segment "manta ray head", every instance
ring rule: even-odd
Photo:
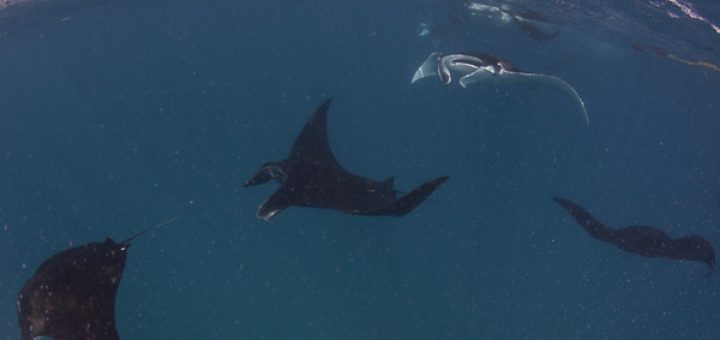
[[[270,162],[264,164],[251,178],[244,183],[244,187],[254,186],[265,183],[272,179],[276,181],[282,185],[287,182],[287,173],[285,170],[282,162]]]
[[[496,73],[503,71],[515,71],[515,67],[508,62],[503,60],[499,60],[497,64],[498,65],[498,69]]]

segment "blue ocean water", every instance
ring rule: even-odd
[[[469,11],[465,1],[297,1],[70,0],[0,1],[0,339],[19,339],[15,302],[17,292],[45,258],[71,246],[110,238],[119,241],[142,229],[178,215],[178,220],[132,243],[115,310],[122,339],[720,339],[720,279],[700,263],[645,258],[622,252],[589,236],[551,200],[553,196],[565,196],[584,205],[609,226],[652,225],[675,237],[698,233],[720,247],[720,71],[720,34],[711,26],[720,23],[720,7],[712,1],[491,1],[484,5],[538,12],[560,32],[554,39],[536,39],[519,25]],[[265,161],[284,159],[302,125],[318,103],[333,96],[328,125],[332,150],[346,169],[377,179],[395,176],[398,189],[408,190],[438,175],[451,178],[417,209],[403,218],[351,216],[328,210],[291,207],[265,223],[255,217],[255,209],[275,188],[274,184],[244,189],[241,184]],[[431,51],[483,51],[511,61],[520,68],[559,76],[575,87],[587,105],[591,123],[588,128],[572,100],[542,87],[517,85],[460,87],[429,79],[410,85],[412,74]]]

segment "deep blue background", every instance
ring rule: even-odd
[[[111,237],[118,241],[145,227],[179,215],[179,221],[133,242],[116,307],[119,331],[123,339],[401,339],[598,338],[711,339],[720,338],[720,280],[716,274],[706,279],[703,264],[644,258],[627,254],[589,237],[549,199],[560,194],[581,203],[609,225],[651,224],[673,235],[700,234],[719,247],[720,191],[720,74],[631,49],[615,35],[603,40],[596,28],[566,29],[554,42],[533,41],[515,27],[456,27],[435,43],[417,37],[418,23],[432,19],[437,5],[412,1],[317,1],[314,7],[291,1],[70,1],[67,6],[38,6],[4,19],[0,48],[0,339],[19,339],[14,300],[22,285],[45,258],[70,246]],[[265,161],[283,159],[307,117],[324,98],[335,97],[329,118],[329,138],[337,159],[351,171],[378,179],[395,176],[398,188],[407,190],[435,176],[448,175],[452,178],[412,214],[402,218],[357,217],[326,210],[289,208],[267,224],[255,218],[255,209],[274,189],[274,184],[243,190],[242,183]],[[504,57],[525,69],[555,74],[573,84],[586,101],[592,125],[588,128],[570,100],[550,90],[526,86],[490,87],[479,85],[465,89],[428,79],[410,86],[411,74],[431,51],[480,50]]]

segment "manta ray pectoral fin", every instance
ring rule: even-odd
[[[576,101],[587,124],[590,125],[589,118],[584,102],[575,89],[562,79],[555,76],[536,73],[509,71],[502,71],[500,77],[501,79],[505,80],[523,82],[535,82],[558,90],[567,95]]]
[[[705,263],[710,269],[708,276],[712,273],[715,265],[715,254],[713,246],[704,237],[693,235],[692,235],[679,238],[672,241],[672,246],[666,255],[667,258],[692,261],[699,261]]]
[[[279,212],[285,208],[289,206],[287,198],[287,191],[283,188],[281,188],[276,191],[258,207],[256,214],[257,217],[265,221],[268,221]]]
[[[401,197],[391,205],[374,212],[373,215],[383,215],[399,217],[407,214],[416,208],[442,184],[450,178],[446,176],[442,176],[422,184],[405,195]]]
[[[593,216],[581,206],[576,203],[564,198],[558,197],[554,197],[553,200],[566,210],[571,217],[587,232],[593,237],[602,241],[610,243],[615,243],[613,230],[607,227]]]
[[[413,76],[411,83],[412,84],[421,79],[429,76],[433,76],[437,75],[438,64],[442,54],[437,52],[432,52],[426,59],[416,71]]]
[[[328,139],[327,128],[327,117],[329,108],[332,102],[332,98],[328,98],[317,108],[308,120],[299,135],[296,139],[287,160],[293,162],[306,162],[330,164],[338,164],[330,148]]]

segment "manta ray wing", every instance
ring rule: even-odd
[[[707,240],[702,237],[694,235],[690,235],[673,240],[673,249],[667,256],[667,258],[691,261],[699,261],[703,262],[709,266],[710,270],[707,275],[708,276],[713,272],[715,263],[715,253],[713,247]]]
[[[587,124],[590,125],[588,114],[584,102],[575,89],[559,77],[537,73],[502,70],[498,76],[498,79],[504,81],[509,81],[529,83],[536,83],[556,89],[575,100],[579,106],[582,114]]]
[[[24,285],[17,298],[17,311],[22,340],[30,340],[45,336],[60,340],[65,339],[100,339],[115,340],[119,339],[116,327],[114,311],[116,295],[125,264],[127,246],[108,239],[104,242],[91,243],[65,250],[52,256],[43,262],[34,274]]]
[[[579,205],[569,200],[558,197],[554,197],[553,200],[565,209],[576,221],[587,232],[593,237],[605,242],[612,243],[614,238],[613,230],[607,227],[600,221],[590,214],[589,212]]]
[[[288,159],[289,162],[311,162],[316,164],[339,165],[331,151],[328,140],[327,131],[327,113],[333,98],[329,98],[319,106],[307,122],[300,134],[295,141]]]
[[[450,178],[445,175],[424,183],[398,199],[391,205],[375,211],[368,213],[368,215],[382,215],[399,217],[407,214],[412,211],[418,206],[441,185]]]
[[[412,84],[421,79],[430,76],[437,76],[438,65],[439,61],[443,54],[436,52],[432,52],[426,59],[416,71],[413,76],[411,83]]]

